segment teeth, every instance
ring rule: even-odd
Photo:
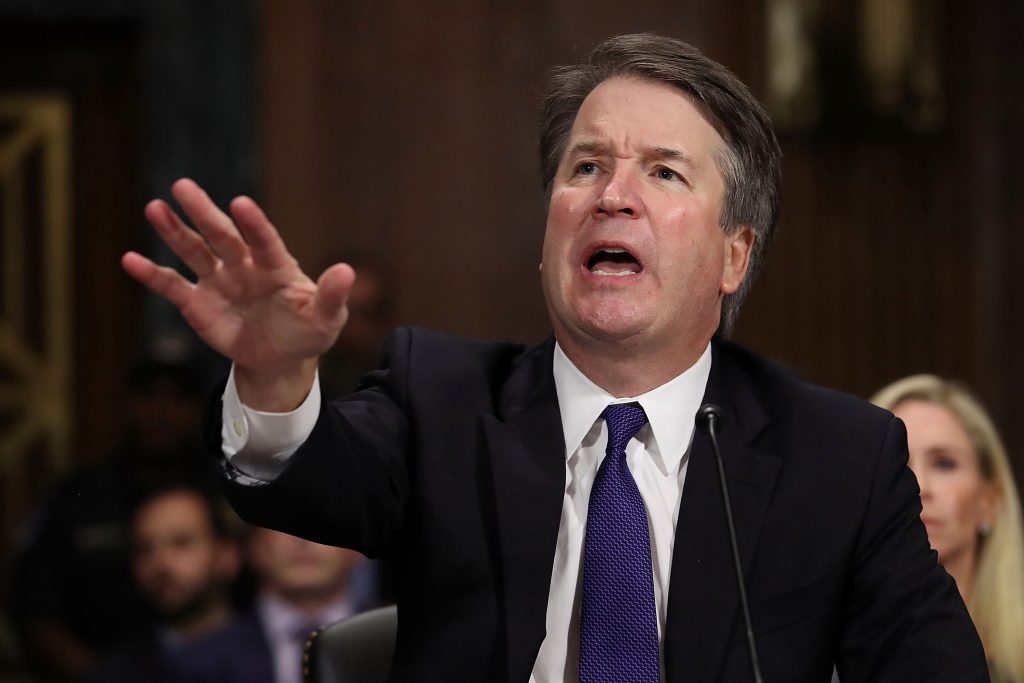
[[[625,270],[621,270],[617,268],[613,271],[609,271],[602,269],[598,265],[601,259],[600,254],[614,255],[625,254],[629,255],[630,253],[627,249],[609,246],[600,249],[592,256],[590,262],[593,266],[591,268],[591,273],[595,275],[604,276],[622,277],[636,274],[642,269],[638,267],[636,270],[629,269]],[[628,268],[626,263],[619,264]]]

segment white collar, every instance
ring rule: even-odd
[[[556,341],[553,362],[553,375],[560,409],[567,459],[576,451],[606,406],[612,403],[638,402],[646,412],[655,444],[647,444],[648,450],[660,457],[665,471],[676,471],[690,443],[694,428],[694,418],[704,396],[712,362],[710,342],[696,363],[682,373],[664,384],[636,397],[616,398],[590,380],[575,366]]]

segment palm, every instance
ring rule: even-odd
[[[174,194],[199,232],[191,230],[161,201],[148,204],[145,214],[167,244],[196,273],[197,281],[193,284],[171,269],[160,267],[138,254],[127,254],[123,262],[127,271],[146,286],[175,304],[199,336],[210,346],[240,366],[273,373],[324,353],[335,340],[347,317],[343,303],[353,279],[350,267],[334,265],[316,283],[302,272],[263,213],[251,200],[240,198],[232,203],[233,220],[218,210],[201,189],[190,181],[182,180],[174,185]]]
[[[333,341],[339,330],[321,325],[313,315],[317,286],[297,268],[286,271],[262,271],[248,264],[220,268],[217,273],[200,279],[192,295],[181,308],[181,312],[200,337],[216,350],[240,365],[270,370],[283,361],[320,355]]]

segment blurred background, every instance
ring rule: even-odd
[[[316,271],[347,254],[384,264],[392,293],[386,319],[459,334],[540,342],[549,332],[537,271],[544,220],[535,137],[538,94],[548,67],[574,60],[600,39],[619,32],[656,31],[689,40],[737,73],[770,108],[785,155],[784,206],[778,240],[739,320],[735,338],[812,380],[864,397],[899,376],[926,371],[961,379],[975,388],[1003,431],[1019,474],[1024,468],[1023,269],[1018,256],[1024,251],[1024,54],[1019,48],[1024,6],[1015,0],[963,3],[922,0],[594,0],[523,0],[515,3],[238,0],[49,0],[0,0],[0,559],[0,581],[6,582],[11,552],[32,528],[32,515],[58,475],[113,450],[120,439],[127,371],[144,357],[190,364],[211,387],[226,367],[197,343],[174,311],[149,296],[122,274],[118,258],[128,248],[174,263],[142,218],[142,205],[183,175],[197,179],[222,206],[238,193],[257,197],[307,270]],[[0,653],[17,647],[0,628]]]

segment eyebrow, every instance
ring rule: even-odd
[[[566,157],[582,155],[590,155],[602,152],[604,151],[604,146],[600,143],[589,141],[581,141],[572,146],[566,153]]]
[[[657,146],[646,146],[640,149],[642,155],[648,158],[658,159],[677,162],[690,168],[695,168],[696,164],[690,156],[679,150]],[[593,141],[581,141],[572,146],[567,152],[566,157],[595,154],[607,153],[606,146],[601,143]]]
[[[688,167],[693,168],[697,166],[690,156],[681,151],[670,148],[658,147],[650,147],[643,150],[647,156],[654,158],[666,160],[675,161]]]

